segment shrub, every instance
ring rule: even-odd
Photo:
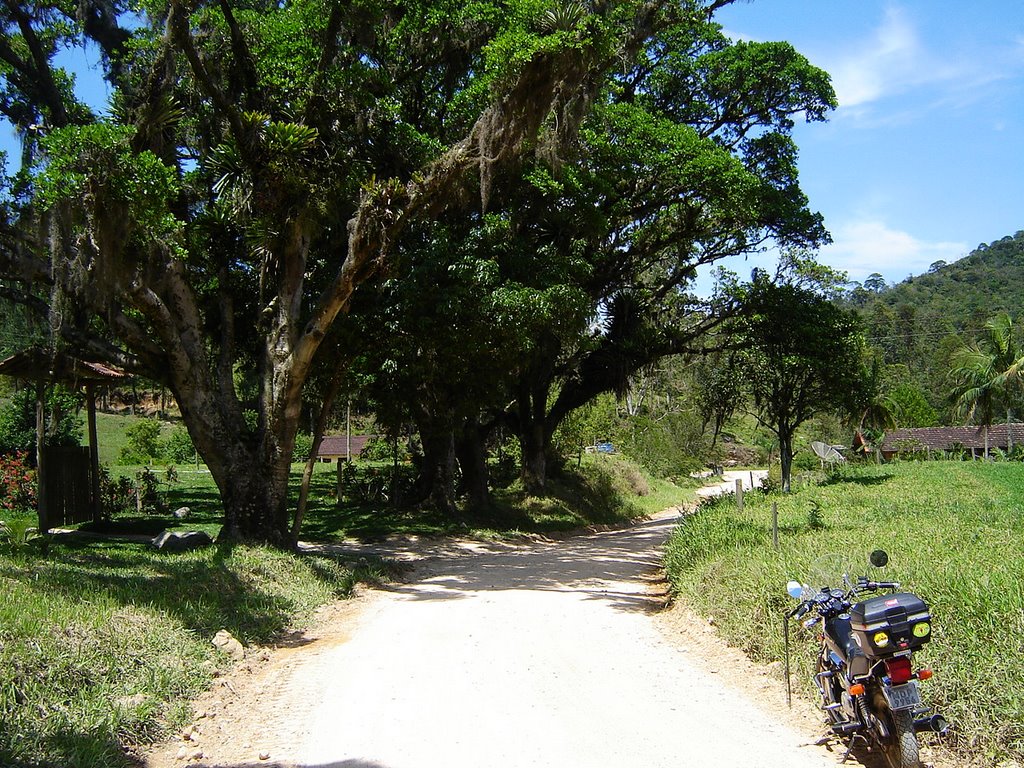
[[[645,496],[651,492],[650,485],[639,466],[624,458],[608,456],[597,456],[595,465],[610,477],[616,489],[626,495]]]
[[[100,466],[100,492],[103,517],[108,520],[119,514],[130,514],[136,512],[136,487],[130,478],[122,476],[113,478],[107,466]]]
[[[160,437],[161,426],[159,421],[148,419],[140,419],[126,428],[127,441],[120,453],[120,463],[130,465],[150,463],[162,457],[163,453]]]
[[[821,461],[813,452],[801,450],[796,452],[792,464],[793,468],[806,471],[817,470],[821,468]]]
[[[385,435],[374,435],[367,443],[360,455],[361,459],[376,461],[393,461],[396,446],[393,439]],[[405,441],[399,440],[397,445],[399,462],[405,462],[410,460],[411,454]]]
[[[196,456],[196,450],[192,440],[186,428],[179,424],[172,431],[163,447],[163,454],[168,460],[178,463],[188,463],[194,461]]]
[[[293,455],[293,461],[307,461],[312,450],[313,438],[311,434],[300,432],[296,434]]]
[[[145,467],[136,473],[135,487],[136,493],[137,511],[143,513],[151,513],[160,514],[166,512],[166,506],[160,493],[161,480],[149,467]]]
[[[687,476],[693,471],[703,467],[709,446],[702,432],[700,419],[692,414],[682,413],[670,413],[659,419],[642,416],[631,418],[628,430],[612,439],[620,443],[622,452],[632,457],[655,476],[668,478]]]
[[[23,451],[34,455],[36,444],[36,396],[32,389],[23,389],[14,393],[0,410],[0,453]],[[80,445],[83,429],[76,414],[81,404],[81,396],[59,386],[51,388],[46,403],[47,420],[46,427],[48,445],[63,447]]]
[[[48,548],[48,539],[40,533],[32,520],[28,518],[14,518],[6,521],[0,520],[0,543],[13,552],[23,552],[30,548],[36,548],[45,555]]]
[[[28,454],[22,450],[13,454],[0,456],[0,506],[8,510],[35,510],[37,501],[37,472],[28,465]]]

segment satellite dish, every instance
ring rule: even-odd
[[[845,461],[845,457],[833,446],[819,441],[815,441],[811,443],[811,449],[821,461],[823,466],[826,461],[832,464]]]

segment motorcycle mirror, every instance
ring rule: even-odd
[[[802,584],[796,581],[792,580],[787,583],[787,592],[793,599],[800,599],[802,596],[804,588]]]
[[[888,554],[883,550],[874,550],[870,555],[870,563],[876,567],[883,567],[889,562]]]

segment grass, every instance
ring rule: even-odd
[[[223,547],[182,554],[164,554],[133,543],[67,542],[53,541],[46,557],[29,548],[0,550],[0,724],[0,765],[106,767],[129,765],[124,747],[152,742],[181,724],[188,715],[188,701],[208,685],[212,675],[227,664],[209,642],[218,629],[226,628],[245,644],[272,642],[309,615],[316,606],[349,593],[357,579],[379,577],[379,569],[365,565],[355,568],[328,556],[297,556],[266,548]]]
[[[724,637],[758,661],[769,662],[782,658],[781,624],[783,612],[793,605],[784,592],[787,579],[810,580],[830,555],[855,565],[853,575],[867,573],[867,554],[880,547],[891,554],[884,578],[900,581],[905,589],[920,594],[933,608],[935,636],[918,657],[937,672],[934,681],[924,684],[924,697],[956,724],[948,744],[961,754],[995,761],[1024,758],[1024,702],[1017,693],[1024,687],[1024,672],[1019,663],[1024,633],[1024,464],[937,462],[851,467],[820,485],[807,484],[788,497],[747,494],[742,515],[728,499],[704,508],[680,527],[669,544],[665,560],[674,592],[706,615],[713,615]],[[809,675],[814,639],[798,635],[801,670],[795,674],[810,695]],[[776,553],[771,546],[771,503],[778,505],[782,547]]]
[[[127,444],[128,427],[145,417],[101,412],[97,412],[97,449],[100,463],[113,466],[118,463],[122,450]],[[181,421],[161,420],[161,439],[166,439],[174,428],[175,424]],[[88,440],[83,425],[83,445]]]
[[[599,524],[622,524],[693,499],[693,492],[647,476],[636,465],[621,457],[587,456],[581,466],[552,479],[544,497],[527,495],[518,482],[494,493],[492,509],[455,519],[428,508],[417,509],[394,505],[390,500],[391,470],[390,463],[356,462],[356,480],[350,484],[340,503],[337,498],[337,464],[318,463],[315,468],[301,538],[320,542],[350,538],[373,542],[394,533],[426,536],[467,535],[494,538],[525,532],[544,533],[572,530]],[[215,537],[223,520],[218,491],[208,470],[191,466],[178,466],[178,482],[161,487],[168,515],[124,516],[117,519],[116,531],[153,535],[165,528],[172,530],[204,530]],[[296,500],[303,465],[294,464],[291,477],[291,498]],[[114,466],[110,471],[132,477],[142,467]],[[168,513],[185,505],[192,511],[188,519],[178,520]],[[400,482],[408,487],[411,467],[399,467]],[[153,468],[163,478],[162,467]]]

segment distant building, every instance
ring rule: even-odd
[[[948,454],[963,451],[969,452],[972,456],[983,457],[985,450],[985,436],[982,426],[966,426],[964,427],[943,427],[900,429],[893,430],[887,433],[880,447],[884,459],[890,459],[896,456],[922,452]],[[1024,444],[1024,423],[1009,424],[991,424],[988,429],[989,452],[997,450],[1008,451],[1011,447]]]
[[[323,437],[317,455],[319,460],[327,462],[335,460],[346,460],[360,456],[375,435],[353,435],[348,437],[344,435],[330,435]],[[351,455],[349,455],[348,448],[349,444],[351,448]]]

